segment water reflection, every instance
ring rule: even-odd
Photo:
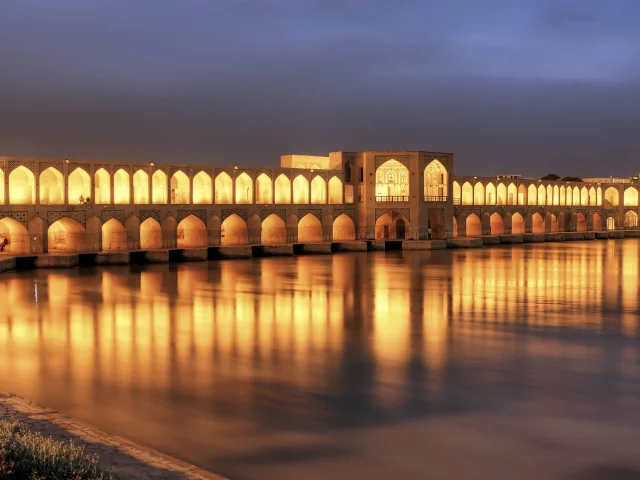
[[[45,270],[0,275],[0,287],[7,306],[0,311],[0,390],[15,392],[198,464],[243,478],[266,473],[281,474],[278,454],[268,454],[275,445],[299,459],[302,447],[320,455],[321,434],[330,436],[333,449],[344,447],[331,431],[366,428],[447,414],[502,408],[511,401],[547,398],[587,401],[594,412],[611,406],[636,411],[624,399],[629,392],[638,393],[638,359],[632,342],[637,337],[639,241],[629,240],[460,251],[362,254],[245,261],[59,271]],[[626,380],[625,395],[615,395],[615,377]],[[608,388],[611,398],[594,400],[590,396],[600,388]],[[262,462],[253,458],[263,451]],[[346,471],[332,470],[340,477]]]

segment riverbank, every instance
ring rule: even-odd
[[[25,270],[37,268],[69,268],[83,266],[170,263],[176,262],[258,258],[278,256],[290,256],[393,250],[436,250],[448,248],[478,248],[514,244],[640,238],[640,230],[616,230],[618,231],[558,232],[554,233],[494,235],[471,237],[458,237],[445,240],[378,240],[258,245],[219,246],[211,247],[118,251],[71,253],[59,253],[32,255],[12,255],[8,253],[0,257],[0,273],[17,270]]]
[[[61,441],[72,441],[76,445],[83,446],[87,454],[96,454],[102,467],[110,470],[123,480],[130,479],[144,480],[153,479],[224,480],[223,478],[187,463],[133,443],[125,439],[104,432],[72,419],[48,408],[36,405],[18,396],[5,394],[0,394],[0,420],[14,418],[26,424],[32,432],[38,432],[47,437]]]

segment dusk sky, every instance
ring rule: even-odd
[[[636,0],[360,0],[0,0],[0,155],[118,159],[277,166],[280,155],[288,153],[326,154],[338,150],[425,150],[455,152],[457,174],[489,175],[509,173],[538,176],[551,172],[584,176],[640,174],[640,1]]]

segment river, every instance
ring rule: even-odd
[[[0,275],[0,391],[15,393],[95,426],[237,480],[290,479],[585,479],[640,478],[640,469],[640,354],[638,347],[639,240],[631,239],[424,252],[385,252],[158,265],[14,272]]]

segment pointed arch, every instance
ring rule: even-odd
[[[566,186],[562,185],[559,190],[559,203],[562,207],[563,206],[566,204],[566,196],[565,187]]]
[[[546,205],[553,205],[553,199],[554,201],[553,192],[553,187],[550,185],[549,184],[546,188]]]
[[[134,204],[142,205],[149,204],[149,178],[147,172],[142,169],[135,171],[133,177]]]
[[[190,195],[190,183],[189,178],[182,170],[178,170],[172,175],[170,180],[171,200],[171,204],[191,204]]]
[[[457,181],[453,181],[453,201],[454,205],[461,204],[462,202],[461,193],[461,189],[460,185]]]
[[[447,197],[448,179],[447,171],[443,164],[438,160],[433,160],[424,168],[424,193],[425,199],[431,198],[440,199]]]
[[[524,219],[520,213],[518,211],[512,215],[511,220],[511,233],[520,235],[525,233],[525,226]]]
[[[466,236],[481,236],[482,234],[481,222],[479,217],[474,213],[472,213],[467,216],[465,223],[466,225]]]
[[[256,204],[269,204],[273,203],[273,191],[271,179],[266,173],[262,173],[257,177],[256,182]]]
[[[311,204],[326,204],[326,183],[324,179],[318,175],[312,179],[311,184]]]
[[[9,203],[12,205],[31,205],[35,204],[35,177],[32,171],[21,165],[14,169],[9,175]]]
[[[59,170],[54,167],[49,167],[41,172],[39,178],[39,203],[42,205],[60,205],[64,204],[64,176]]]
[[[321,242],[323,240],[322,235],[322,226],[320,221],[314,214],[308,213],[298,222],[298,242],[303,243]]]
[[[333,241],[344,241],[355,240],[356,237],[355,232],[355,226],[353,220],[349,216],[345,214],[340,214],[333,222],[333,228],[332,237]]]
[[[526,205],[527,201],[527,189],[525,185],[524,184],[520,184],[518,188],[518,205]]]
[[[638,226],[638,214],[632,210],[629,210],[625,213],[624,218],[624,226],[627,228],[637,228]]]
[[[572,188],[569,184],[566,189],[566,205],[568,206],[572,206],[573,204],[573,193]]]
[[[634,187],[627,187],[624,191],[624,206],[638,206],[638,190]]]
[[[473,189],[473,188],[469,182],[465,182],[462,187],[462,205],[473,205],[474,194]]]
[[[474,199],[473,201],[474,205],[484,205],[484,187],[482,183],[481,182],[477,182],[474,186]]]
[[[499,213],[495,212],[490,217],[490,223],[491,235],[504,235],[504,222],[502,217]]]
[[[177,248],[191,248],[206,247],[208,236],[206,226],[202,220],[191,213],[181,221],[177,226]]]
[[[537,193],[538,193],[536,188],[535,185],[531,184],[528,188],[528,202],[527,200],[528,205],[537,205]]]
[[[68,177],[68,198],[67,200],[69,205],[77,205],[81,203],[80,198],[86,198],[91,196],[91,180],[89,175],[85,170],[78,166]]]
[[[209,174],[204,171],[199,171],[193,178],[193,190],[192,195],[194,204],[212,204],[213,197],[212,199],[213,182]]]
[[[93,202],[96,204],[111,204],[111,195],[110,174],[103,168],[99,168],[94,174],[94,195]]]
[[[333,204],[343,204],[343,189],[342,182],[337,176],[333,176],[328,183],[328,203]]]
[[[553,188],[553,205],[556,206],[560,205],[560,191],[558,185],[555,185]]]
[[[584,206],[588,206],[589,204],[589,198],[588,189],[584,185],[580,191],[581,195],[581,205]]]
[[[253,204],[253,183],[251,178],[246,172],[242,172],[236,179],[235,184],[235,196],[236,204]]]
[[[293,182],[293,204],[309,204],[309,183],[307,179],[302,175],[298,175]]]
[[[233,197],[233,182],[230,176],[226,172],[222,172],[215,178],[215,204],[231,204]]]
[[[274,196],[275,194],[275,204],[291,204],[291,183],[288,177],[284,174],[280,174],[275,181]]]
[[[602,206],[602,188],[599,186],[598,185],[596,192],[597,192],[596,195],[597,206]]]
[[[84,227],[77,221],[68,217],[63,217],[50,225],[47,232],[48,240],[48,253],[59,252],[80,252],[85,250],[86,233]]]
[[[516,185],[512,182],[507,188],[507,204],[510,205],[517,205],[518,203],[518,191]]]
[[[391,197],[405,197],[409,196],[410,187],[409,184],[409,170],[401,163],[391,158],[379,166],[376,170],[376,197],[382,200]],[[295,193],[294,195],[294,204],[295,202]]]
[[[533,213],[531,221],[532,221],[532,233],[537,234],[545,233],[545,224],[544,220],[540,214],[540,213],[536,212],[534,213]]]
[[[221,227],[221,245],[244,245],[248,244],[248,227],[246,222],[241,217],[236,214],[232,214],[223,221]]]
[[[5,177],[4,172],[2,168],[0,168],[0,205],[4,205],[5,201]]]
[[[493,183],[490,182],[486,185],[485,190],[485,204],[488,205],[496,205],[497,202],[496,189]]]
[[[497,187],[496,198],[497,201],[497,205],[506,205],[507,199],[507,191],[506,187],[503,183],[499,183]]]
[[[161,170],[156,170],[152,176],[152,200],[153,204],[167,204],[167,195],[168,187],[167,176],[165,172]]]
[[[0,240],[8,242],[5,247],[4,251],[17,254],[20,253],[29,253],[29,234],[27,229],[21,222],[9,217],[0,218]]]
[[[602,225],[602,219],[599,213],[595,212],[592,215],[592,230],[597,232],[598,231],[602,231],[603,226]]]
[[[155,249],[160,249],[163,245],[161,224],[151,216],[140,224],[140,246],[142,250]]]
[[[111,218],[102,225],[102,251],[110,251],[127,250],[127,239],[124,226],[117,220],[113,218]]]
[[[546,190],[544,186],[543,185],[539,185],[537,193],[538,193],[537,201],[537,205],[546,205]]]
[[[618,206],[619,204],[619,192],[617,188],[615,187],[610,187],[605,190],[604,195],[605,200],[605,204],[606,206],[607,202],[612,206]]]
[[[261,244],[279,244],[286,243],[287,239],[287,232],[284,220],[275,214],[271,214],[262,221],[261,230]]]
[[[594,187],[591,187],[589,190],[589,206],[596,206],[597,204],[597,196],[596,191]]]
[[[114,177],[114,204],[130,204],[130,178],[128,172],[121,168],[115,172]]]
[[[580,195],[580,190],[578,186],[575,186],[573,190],[573,204],[574,206],[578,206],[581,204],[580,201],[581,200]]]

